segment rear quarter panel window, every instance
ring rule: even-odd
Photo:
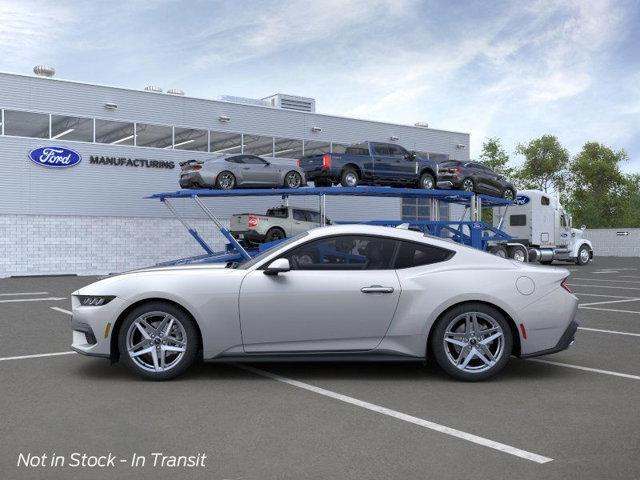
[[[447,249],[426,244],[407,241],[401,241],[395,264],[395,269],[402,269],[443,262],[453,257],[455,252]]]

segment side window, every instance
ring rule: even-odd
[[[307,214],[308,221],[320,224],[320,214],[317,212],[310,211],[306,211],[306,216]]]
[[[242,156],[237,156],[233,157],[230,157],[226,159],[227,162],[240,164],[244,163],[243,158]]]
[[[304,211],[302,210],[294,209],[293,212],[293,219],[299,221],[307,221],[307,219]]]
[[[386,270],[391,269],[396,247],[398,242],[393,239],[381,237],[349,235],[318,239],[295,248],[281,256],[288,259],[293,270]]]
[[[541,199],[541,205],[545,205],[544,206],[550,205],[550,199],[548,197],[544,196],[542,196]]]
[[[243,161],[242,163],[257,165],[266,165],[267,162],[260,158],[260,157],[249,155],[245,155],[247,156],[242,157]]]
[[[387,145],[381,144],[373,144],[373,147],[375,151],[375,154],[379,156],[386,156],[390,155],[389,147]]]
[[[402,241],[395,265],[395,269],[401,269],[442,262],[451,258],[455,253],[452,251],[442,248],[420,243],[407,241]]]
[[[526,215],[524,214],[518,214],[514,215],[510,215],[510,220],[509,218],[510,226],[525,226],[526,224]]]
[[[567,223],[565,215],[561,215],[560,219],[561,225],[562,227],[566,228],[568,226]]]
[[[407,152],[401,147],[396,145],[388,145],[389,153],[391,156],[404,157],[404,156]]]

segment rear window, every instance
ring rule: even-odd
[[[510,218],[510,226],[525,226],[526,224],[526,215],[524,214],[519,214],[515,215],[511,215]]]
[[[345,153],[345,154],[350,155],[361,155],[368,156],[369,154],[369,150],[367,145],[365,144],[355,144],[357,145],[352,145],[346,148]]]
[[[288,216],[288,212],[287,208],[273,208],[267,210],[266,215],[268,216],[280,218],[287,218]]]
[[[424,244],[406,241],[401,241],[401,243],[395,265],[395,269],[400,269],[432,264],[442,262],[451,258],[455,252],[442,248]]]

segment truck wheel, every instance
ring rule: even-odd
[[[341,185],[344,187],[355,187],[358,185],[359,179],[358,173],[352,168],[346,168],[342,171],[341,178]]]
[[[523,247],[525,246],[512,246],[514,247],[509,247],[508,254],[509,252],[509,258],[519,262],[523,262],[523,263],[527,261],[527,250]]]
[[[489,247],[488,252],[501,258],[505,258],[506,259],[508,257],[507,250],[504,245],[494,245],[494,246]]]
[[[424,189],[434,189],[435,187],[435,181],[433,176],[429,173],[423,173],[420,178],[419,183],[419,188]]]
[[[286,235],[285,236],[285,232],[281,229],[277,227],[272,227],[274,228],[269,229],[266,234],[265,237],[265,242],[269,242],[284,239]]]
[[[590,259],[590,252],[589,248],[585,245],[584,245],[579,248],[578,254],[575,261],[577,265],[585,265],[589,263]]]
[[[224,190],[231,189],[235,188],[236,182],[236,178],[231,172],[227,171],[223,171],[217,176],[215,184],[217,188]]]
[[[475,186],[474,181],[470,178],[465,178],[462,183],[462,190],[465,191],[470,192],[474,192],[475,190]]]

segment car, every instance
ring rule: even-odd
[[[382,361],[387,360],[422,361],[431,357],[452,377],[470,381],[487,379],[504,368],[512,354],[524,358],[558,352],[573,343],[578,298],[567,289],[567,269],[523,264],[407,229],[354,224],[318,228],[288,239],[243,263],[199,264],[150,268],[108,277],[72,293],[73,351],[123,361],[135,374],[160,381],[182,375],[197,358],[215,362],[292,361]]]
[[[504,177],[481,163],[472,161],[446,160],[439,163],[439,175],[437,186],[440,189],[454,189],[490,195],[504,198],[514,200],[517,192],[515,186]]]
[[[179,183],[181,188],[216,188],[225,190],[239,187],[298,188],[306,185],[305,172],[292,161],[286,162],[281,160],[277,163],[255,155],[241,154],[233,155],[220,155],[208,160],[191,160],[180,163],[181,171]]]
[[[414,187],[426,189],[436,189],[438,163],[414,152],[410,152],[401,146],[393,143],[368,142],[348,146],[344,153],[328,153],[305,156],[298,161],[298,165],[304,170],[308,180],[313,181],[316,187],[325,187],[337,184],[347,187],[354,187],[360,185],[376,185]]]
[[[268,209],[265,214],[245,213],[232,215],[230,219],[230,231],[234,238],[250,245],[281,240],[321,226],[321,216],[317,210],[287,206],[282,206]],[[331,224],[330,220],[325,217],[324,222],[325,226]]]

